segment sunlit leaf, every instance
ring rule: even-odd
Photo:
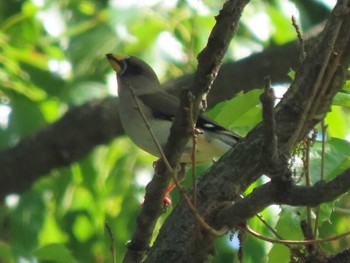
[[[328,180],[333,178],[337,175],[342,172],[346,169],[350,167],[350,143],[347,141],[335,138],[330,138],[332,139],[327,140],[325,146],[325,159],[324,178]],[[314,146],[311,149],[311,158],[310,169],[313,182],[320,180],[321,172],[321,166],[322,146],[320,142],[316,142]]]
[[[350,107],[350,94],[341,92],[338,92],[334,98],[332,104],[334,105],[346,107]]]
[[[295,77],[296,72],[291,69],[288,73],[288,75],[292,81],[293,79],[294,81]]]
[[[343,86],[343,90],[347,92],[350,92],[350,81],[348,81],[350,80],[346,81],[345,85]]]
[[[162,81],[194,72],[197,65],[197,56],[204,47],[222,5],[221,1],[129,1],[125,0],[109,1],[0,1],[0,102],[11,110],[8,127],[0,129],[0,143],[2,147],[12,146],[24,136],[29,136],[60,118],[68,106],[108,96],[106,80],[111,71],[104,54],[118,52],[138,56],[149,62],[159,75]],[[19,203],[1,210],[0,233],[10,241],[0,243],[0,261],[12,263],[18,261],[59,262],[113,262],[110,250],[111,240],[105,232],[105,224],[107,220],[114,237],[117,254],[117,262],[121,262],[126,249],[125,243],[130,240],[145,192],[145,187],[154,173],[152,164],[155,158],[139,149],[126,138],[119,138],[109,143],[95,147],[91,152],[70,166],[58,168],[49,172],[42,180],[36,181],[26,193],[19,193]],[[281,7],[280,1],[252,1],[244,12],[244,18],[230,47],[224,62],[260,51],[264,47],[273,47],[295,37],[295,31]],[[341,93],[335,99],[332,108],[325,121],[328,126],[325,163],[325,179],[331,179],[349,167],[349,146],[345,139],[349,133],[349,99],[347,93]],[[261,121],[260,89],[243,94],[239,93],[233,100],[218,105],[209,115],[226,127],[242,135],[246,133]],[[263,211],[262,215],[284,238],[301,239],[300,220],[305,219],[305,209],[290,208],[273,206]],[[249,236],[243,244],[244,262],[264,263],[271,247],[269,263],[288,262],[289,251],[279,245],[272,245]],[[320,235],[344,231],[349,222],[334,213],[330,216],[334,202],[320,206]],[[324,12],[314,12],[315,8],[322,11],[319,1],[293,1],[300,8],[302,25],[324,20]],[[236,247],[227,245],[227,239],[223,238],[216,246],[218,255],[213,257],[213,262],[230,262],[236,260]],[[321,147],[318,141],[311,151],[311,167],[312,181],[316,183],[320,174]],[[247,221],[258,232],[268,236],[273,236],[260,221],[254,218]],[[173,205],[158,221],[153,240],[162,224],[173,209]],[[263,178],[252,184],[246,192],[247,193],[267,181]],[[252,21],[252,17],[265,19],[248,28],[246,21]],[[171,195],[174,205],[181,198],[175,190]],[[202,174],[211,164],[199,166],[196,173]],[[166,33],[177,45],[173,46],[162,37]],[[346,208],[345,196],[337,201],[337,205]],[[187,187],[191,187],[191,178],[187,177],[183,183]],[[349,80],[343,88],[343,92],[350,92]],[[51,34],[59,27],[63,30],[57,34]],[[330,233],[324,231],[331,221]],[[290,78],[294,78],[294,72],[290,72]],[[181,59],[176,56],[180,49]],[[55,148],[55,143],[47,147]]]
[[[267,8],[268,13],[270,18],[272,22],[275,26],[275,32],[273,35],[273,39],[278,43],[284,43],[291,40],[296,38],[296,33],[291,23],[290,17],[287,17],[277,9],[270,5]]]
[[[229,101],[222,102],[215,106],[215,108],[209,111],[208,115],[213,118],[219,123],[223,126],[233,128],[236,132],[240,128],[246,131],[250,129],[255,125],[261,121],[261,109],[259,97],[263,90],[253,90],[246,93],[241,92]]]
[[[73,230],[75,235],[80,242],[83,242],[87,240],[92,236],[94,232],[94,228],[91,222],[86,216],[82,215],[81,215],[77,217],[74,223]]]
[[[282,208],[279,215],[279,219],[275,228],[278,233],[283,239],[294,240],[303,240],[303,236],[302,234],[300,225],[301,221],[306,219],[306,208],[282,206]],[[269,258],[268,262],[272,263],[279,262],[289,262],[290,250],[286,246],[279,244],[273,244],[272,248],[269,253],[268,258]]]
[[[327,134],[331,137],[341,138],[345,138],[348,135],[350,126],[348,120],[349,115],[347,113],[344,108],[337,106],[333,105],[331,108],[331,111],[327,113],[325,120],[325,124],[327,125]]]
[[[74,258],[72,254],[64,245],[60,244],[51,244],[40,248],[35,251],[34,255],[41,261],[48,261],[58,263],[77,263],[78,261]]]

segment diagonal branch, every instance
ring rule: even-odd
[[[295,79],[290,88],[276,109],[276,134],[278,138],[278,153],[289,153],[296,141],[290,141],[291,137],[298,139],[306,134],[328,111],[333,97],[343,86],[350,60],[350,21],[348,1],[340,0],[335,7],[323,32],[297,72]],[[207,222],[213,222],[216,214],[224,202],[236,200],[249,185],[262,175],[264,168],[262,161],[264,154],[262,146],[264,130],[263,125],[259,125],[249,133],[246,139],[240,142],[208,170],[201,178],[198,185],[197,207],[202,214],[206,215]],[[210,236],[203,232],[199,233],[194,220],[184,203],[180,202],[165,222],[155,243],[148,255],[147,262],[203,262],[207,260],[212,251],[215,238]],[[333,55],[326,65],[327,79],[331,79],[325,87],[314,85],[319,75],[320,69],[325,61],[324,57],[329,47],[334,51]],[[326,90],[316,98],[323,103],[312,103],[304,122],[300,122],[302,115],[310,101],[310,94],[321,88]],[[333,29],[340,19],[342,24],[333,46],[330,46],[328,41],[333,34]],[[298,132],[298,137],[293,136],[300,124],[302,125],[302,132]],[[336,70],[333,72],[334,61],[337,61]],[[254,210],[253,214],[258,212]]]
[[[276,181],[274,180],[257,188],[250,194],[244,198],[239,200],[230,206],[228,206],[219,211],[215,220],[215,226],[220,227],[226,225],[232,228],[236,225],[248,219],[272,204],[280,204],[295,206],[309,206],[314,207],[323,203],[329,202],[334,200],[341,195],[350,190],[350,168],[329,182],[320,181],[313,186],[300,186],[280,181]]]
[[[90,102],[82,106],[72,108],[58,121],[44,128],[33,135],[23,139],[14,147],[4,150],[0,154],[0,201],[8,194],[21,192],[27,190],[33,182],[53,169],[66,166],[83,157],[93,148],[100,144],[106,143],[115,137],[124,133],[121,127],[119,116],[115,109],[118,107],[118,101],[114,98],[109,98],[102,100],[98,100]]]
[[[193,109],[194,120],[196,120],[199,113],[200,104],[205,94],[209,92],[213,82],[221,65],[222,60],[237,27],[238,22],[244,7],[249,2],[246,0],[237,1],[229,0],[224,5],[216,19],[217,21],[210,35],[207,45],[198,57],[198,67],[191,86],[189,90],[191,94],[186,90],[182,93],[179,109],[172,126],[170,135],[164,150],[166,158],[173,169],[169,170],[163,161],[159,161],[156,170],[156,174],[147,186],[144,205],[137,219],[136,229],[130,242],[125,256],[123,262],[140,262],[142,259],[151,240],[153,231],[156,223],[163,210],[162,205],[164,193],[171,177],[171,173],[177,169],[181,155],[192,133],[191,122],[188,121],[189,116],[188,109]]]

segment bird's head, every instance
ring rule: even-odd
[[[109,62],[114,70],[117,74],[119,78],[130,83],[138,82],[141,83],[145,81],[149,81],[156,84],[160,84],[157,76],[153,70],[147,63],[140,59],[136,57],[119,54],[107,54],[106,56]]]

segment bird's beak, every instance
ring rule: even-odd
[[[114,70],[117,74],[121,74],[126,69],[126,65],[124,60],[127,58],[128,58],[128,56],[121,54],[114,54],[108,53],[110,54],[106,54],[106,56],[109,62]]]

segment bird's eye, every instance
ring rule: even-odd
[[[129,63],[128,68],[128,72],[134,75],[140,75],[144,72],[143,71],[142,67],[141,67],[137,65],[130,65]]]

